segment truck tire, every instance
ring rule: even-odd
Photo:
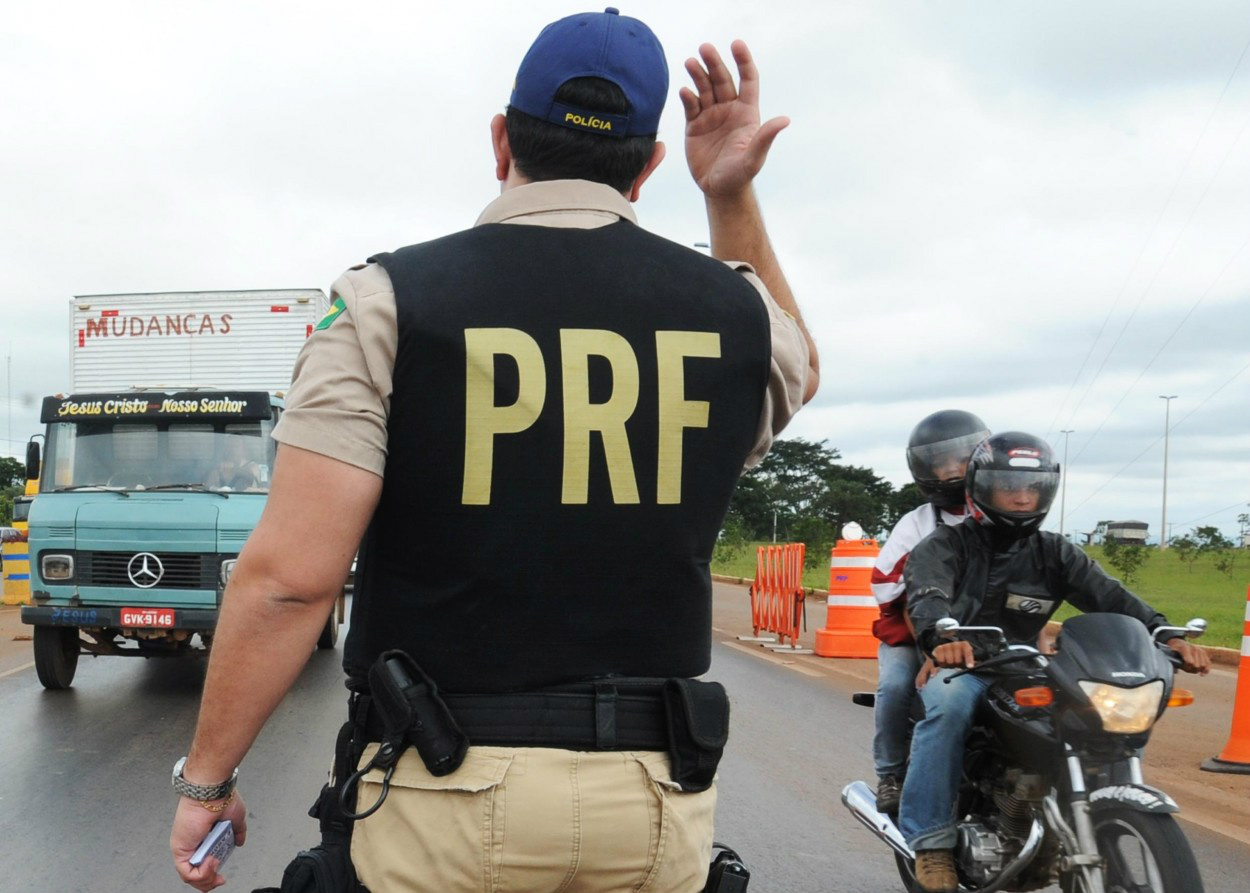
[[[334,648],[337,642],[339,630],[338,608],[337,603],[331,610],[329,616],[317,642],[317,648],[321,650],[329,650]]]
[[[38,678],[42,685],[48,690],[62,690],[70,687],[75,674],[79,656],[79,633],[77,627],[52,626],[35,626],[33,638],[35,663]]]

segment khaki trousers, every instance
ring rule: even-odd
[[[672,779],[666,752],[596,752],[484,746],[470,748],[459,770],[441,778],[430,775],[413,748],[405,752],[395,769],[386,801],[374,815],[355,823],[351,855],[361,882],[373,893],[702,893],[711,856],[715,787],[703,793],[684,793]],[[382,773],[375,770],[365,775],[358,788],[357,810],[365,810],[379,797]],[[366,750],[361,765],[372,757],[376,744]]]

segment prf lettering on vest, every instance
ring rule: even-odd
[[[587,504],[591,432],[600,433],[615,504],[640,504],[633,454],[625,426],[637,407],[640,384],[637,356],[625,338],[611,331],[592,329],[564,329],[560,331],[562,402],[564,422],[562,504]],[[538,418],[546,401],[546,367],[539,344],[525,332],[510,328],[466,328],[466,422],[462,503],[470,506],[490,504],[495,436],[525,432]],[[710,403],[685,399],[684,362],[685,358],[720,358],[720,334],[711,332],[657,331],[656,336],[658,392],[657,504],[680,504],[681,498],[683,430],[708,427]],[[519,386],[516,402],[505,406],[495,405],[495,357],[509,355],[517,365]],[[605,359],[612,370],[613,392],[604,403],[589,402],[589,359],[592,355]]]

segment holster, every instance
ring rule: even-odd
[[[729,703],[724,687],[718,682],[679,678],[665,680],[663,692],[668,722],[670,760],[673,779],[687,792],[706,791],[712,784],[727,741],[729,728]]]
[[[365,886],[359,883],[351,857],[351,840],[353,823],[345,816],[340,801],[340,789],[351,775],[362,754],[365,743],[355,732],[357,724],[355,716],[341,727],[336,743],[333,778],[323,787],[309,812],[310,817],[318,818],[322,841],[311,849],[299,852],[284,871],[280,887],[257,888],[253,893],[370,893]],[[354,803],[354,792],[349,792],[350,803]]]

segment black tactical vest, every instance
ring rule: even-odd
[[[710,658],[710,556],[733,489],[756,436],[771,357],[768,314],[755,288],[722,263],[621,222],[592,230],[492,224],[375,257],[393,282],[397,305],[398,341],[383,493],[362,545],[344,666],[358,678],[383,649],[404,648],[445,690],[456,692],[527,690],[556,683],[611,675],[685,677],[706,672]]]

